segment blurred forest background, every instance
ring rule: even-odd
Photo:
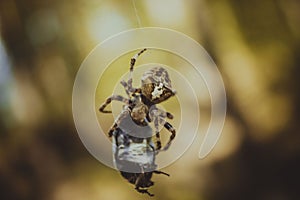
[[[136,0],[136,6],[142,26],[155,26],[169,28],[182,32],[195,39],[205,48],[215,61],[224,79],[227,94],[228,106],[227,118],[221,138],[213,152],[205,160],[182,158],[163,171],[173,174],[170,178],[155,176],[156,185],[150,190],[156,194],[155,199],[207,200],[220,199],[228,200],[235,199],[291,200],[300,198],[299,184],[300,176],[300,78],[300,0],[213,0]],[[72,88],[76,73],[87,54],[100,42],[112,35],[124,30],[139,27],[131,0],[12,0],[0,0],[0,7],[0,200],[35,199],[52,199],[56,200],[75,199],[145,199],[149,198],[139,194],[115,171],[104,166],[89,154],[79,139],[72,119]]]

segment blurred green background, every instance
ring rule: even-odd
[[[182,32],[198,41],[205,48],[215,61],[224,79],[227,94],[228,110],[223,133],[214,151],[205,160],[198,160],[196,156],[184,156],[175,163],[163,170],[173,175],[169,178],[159,176],[154,178],[155,186],[150,190],[156,194],[155,199],[181,199],[185,200],[240,199],[285,200],[299,199],[300,161],[300,81],[299,77],[300,69],[300,2],[296,0],[255,0],[251,1],[239,0],[136,0],[137,13],[140,18],[141,26],[156,26],[169,28]],[[136,193],[131,185],[121,178],[117,172],[102,165],[86,151],[77,134],[72,117],[72,88],[76,73],[87,54],[100,42],[112,35],[124,30],[138,27],[138,23],[131,0],[43,0],[0,0],[0,7],[0,191],[0,199],[52,199],[56,200],[75,199],[147,199],[148,197]]]

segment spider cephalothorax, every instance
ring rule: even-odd
[[[153,185],[151,178],[153,173],[168,175],[167,174],[156,170],[155,157],[159,151],[166,150],[169,148],[172,141],[175,137],[175,130],[172,125],[165,120],[166,118],[173,119],[173,115],[156,107],[156,104],[160,103],[175,95],[175,91],[172,90],[171,83],[168,73],[163,67],[155,67],[145,72],[141,79],[142,85],[139,89],[132,86],[132,76],[133,70],[136,60],[146,49],[144,49],[131,58],[130,67],[130,75],[128,81],[120,81],[128,95],[128,99],[119,95],[113,95],[107,99],[100,107],[99,111],[105,113],[112,113],[104,109],[113,100],[124,102],[125,104],[122,112],[108,132],[109,137],[113,137],[114,145],[114,158],[115,164],[122,175],[125,178],[131,183],[135,185],[138,192],[150,194],[147,189],[149,187]],[[168,142],[162,147],[160,139],[160,135],[159,124],[162,124],[171,134]],[[153,144],[152,137],[152,130],[148,124],[153,121],[155,127],[156,145]],[[134,172],[128,172],[128,167],[135,170]]]
[[[132,108],[131,113],[131,117],[134,122],[139,125],[145,125],[145,124],[147,120],[147,115],[149,112],[149,110],[147,106],[141,102],[139,103]]]

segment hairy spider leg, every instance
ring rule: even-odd
[[[152,116],[149,118],[153,119],[154,126],[155,128],[156,144],[156,150],[160,150],[161,148],[160,132],[159,127],[159,123],[162,119],[163,121],[165,117],[166,116],[164,111],[158,108],[154,105],[154,107],[150,115]]]
[[[164,125],[165,128],[170,132],[171,132],[171,135],[168,142],[167,143],[163,148],[162,151],[166,151],[170,146],[173,139],[174,141],[174,139],[176,135],[176,131],[170,123],[166,122]]]
[[[128,82],[127,80],[127,85],[128,89],[130,92],[134,92],[135,90],[132,86],[132,78],[133,74],[134,66],[138,57],[144,52],[147,50],[146,48],[142,50],[138,53],[133,56],[130,61],[130,72]]]
[[[129,111],[127,110],[123,110],[122,112],[118,117],[110,129],[109,128],[108,135],[110,137],[112,137],[114,131],[118,128],[120,123],[123,119],[129,115]]]
[[[174,117],[171,113],[167,112],[166,111],[166,115],[168,119],[173,119]]]
[[[165,118],[172,119],[174,118],[172,114],[163,110],[158,108],[154,105],[154,107],[151,113],[151,117],[153,120],[155,129],[156,143],[156,150],[160,150],[162,146],[161,145],[160,132],[159,128],[159,124],[165,123],[164,125],[164,127],[166,123],[170,124],[167,122],[165,122]],[[171,126],[173,129],[175,133],[175,129]],[[170,143],[170,142],[171,141],[167,142]],[[170,131],[169,128],[168,130]],[[168,146],[167,149],[169,148]]]
[[[128,97],[130,98],[131,93],[129,89],[128,84],[123,80],[120,82],[121,84],[124,88]]]
[[[161,148],[160,131],[159,133],[159,120],[157,116],[155,116],[154,121],[155,130],[156,142],[156,150],[160,150]]]
[[[104,110],[113,100],[122,102],[126,104],[129,104],[129,99],[127,99],[124,97],[120,95],[113,95],[109,97],[108,97],[104,103],[100,106],[99,111],[103,113],[112,113],[112,111],[106,110]]]

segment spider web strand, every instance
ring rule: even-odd
[[[139,29],[140,27],[141,29],[141,21],[139,16],[138,13],[136,6],[135,0],[132,0],[132,2],[134,9],[137,21]]]

